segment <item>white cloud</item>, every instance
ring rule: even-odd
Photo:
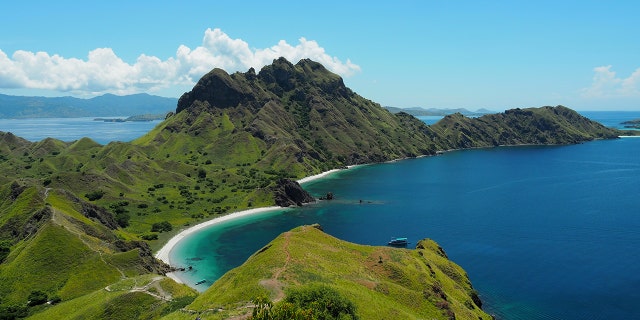
[[[640,97],[640,68],[636,69],[628,78],[621,78],[617,76],[616,72],[611,70],[612,66],[608,65],[594,68],[594,74],[591,86],[587,88],[582,89],[582,96],[588,98],[615,98],[636,97]]]
[[[298,44],[294,46],[281,39],[276,45],[262,49],[252,49],[247,42],[240,39],[233,39],[219,29],[206,29],[202,45],[192,49],[183,45],[179,46],[174,57],[165,60],[143,54],[132,64],[125,62],[110,48],[98,48],[90,51],[86,59],[67,58],[42,52],[17,51],[10,57],[0,49],[0,88],[16,89],[20,88],[53,90],[83,95],[91,95],[105,93],[127,94],[141,92],[153,92],[176,85],[192,85],[203,75],[215,67],[222,68],[228,72],[245,71],[252,67],[258,70],[281,56],[295,63],[301,59],[308,58],[321,63],[330,70],[343,76],[349,76],[360,71],[360,67],[349,60],[345,62],[331,56],[316,42],[301,37]]]

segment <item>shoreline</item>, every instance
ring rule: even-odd
[[[325,177],[333,173],[343,170],[349,169],[350,167],[345,168],[347,169],[333,169],[328,171],[322,172],[322,173],[307,177],[298,180],[296,181],[300,184],[303,184],[309,182]]]
[[[249,209],[231,213],[223,216],[214,218],[210,220],[199,223],[182,230],[177,234],[169,239],[154,255],[154,257],[173,267],[170,258],[170,253],[181,240],[190,235],[205,228],[228,221],[240,218],[259,213],[262,213],[276,210],[285,209],[284,207],[274,206],[265,207]],[[297,180],[298,183],[301,184],[323,178],[333,173],[351,168],[352,167],[347,167],[347,169],[333,169],[322,173]],[[173,272],[170,272],[165,275],[179,283],[186,283]]]

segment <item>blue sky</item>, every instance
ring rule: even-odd
[[[371,1],[202,1],[35,1],[4,2],[0,14],[0,94],[92,97],[103,93],[128,94],[141,92],[176,97],[189,90],[202,75],[214,67],[243,72],[252,66],[258,69],[278,56],[284,56],[296,63],[300,58],[312,58],[343,76],[346,85],[362,96],[385,105],[402,107],[483,108],[499,111],[511,108],[562,104],[578,110],[640,110],[640,23],[637,16],[640,6],[634,1],[454,1],[437,0],[379,2]]]

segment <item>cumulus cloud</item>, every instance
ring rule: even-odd
[[[98,48],[90,51],[85,59],[67,58],[42,52],[17,51],[10,57],[0,49],[0,88],[16,88],[45,89],[87,95],[106,93],[127,94],[141,92],[153,92],[176,85],[192,85],[203,75],[215,67],[222,68],[228,72],[245,71],[252,67],[259,69],[281,56],[295,63],[302,58],[309,58],[321,63],[330,70],[342,76],[349,76],[360,71],[360,67],[349,60],[345,62],[331,56],[315,41],[300,38],[298,44],[292,45],[283,40],[268,48],[260,49],[252,49],[247,42],[240,39],[233,39],[219,29],[206,29],[202,45],[192,49],[184,45],[179,46],[174,57],[165,60],[143,54],[132,64],[125,62],[110,48]]]
[[[636,69],[628,78],[622,78],[617,75],[616,72],[611,70],[613,66],[609,65],[607,66],[600,66],[593,69],[594,74],[591,86],[587,88],[582,89],[582,96],[589,98],[613,98],[636,97],[640,97],[640,68]]]

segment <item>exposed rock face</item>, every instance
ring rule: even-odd
[[[25,186],[21,186],[21,185],[14,181],[11,185],[10,188],[11,192],[10,190],[9,198],[13,201],[15,201],[19,196],[26,188]]]
[[[280,179],[274,189],[275,201],[278,206],[285,207],[293,206],[295,205],[300,206],[305,203],[315,202],[315,200],[310,194],[301,187],[299,183],[288,179]]]
[[[82,212],[86,217],[97,220],[102,224],[110,229],[114,230],[118,228],[118,225],[113,216],[110,212],[105,209],[101,207],[90,204],[83,201],[81,202],[82,208]]]
[[[301,60],[295,65],[283,58],[278,58],[257,73],[252,69],[244,73],[229,74],[219,69],[214,69],[202,78],[191,91],[186,93],[180,98],[173,121],[167,124],[165,129],[171,132],[182,132],[192,135],[219,135],[224,128],[229,128],[224,140],[247,140],[246,133],[264,142],[264,163],[270,167],[274,163],[287,163],[287,173],[302,176],[346,165],[379,162],[395,159],[435,153],[435,146],[415,129],[425,125],[417,119],[393,115],[379,105],[358,95],[346,87],[341,77],[332,73],[319,63],[306,59]]]
[[[242,86],[242,82],[238,81],[221,69],[216,68],[201,78],[191,91],[182,95],[178,102],[177,113],[188,107],[197,100],[208,102],[211,106],[219,108],[225,108],[234,107],[242,102],[255,100],[255,96],[249,88]]]
[[[162,261],[155,258],[151,249],[147,243],[143,241],[127,241],[117,240],[114,244],[117,249],[122,252],[125,252],[136,249],[139,251],[139,256],[142,261],[141,267],[143,267],[146,271],[164,275],[169,272],[174,271],[171,267]]]

